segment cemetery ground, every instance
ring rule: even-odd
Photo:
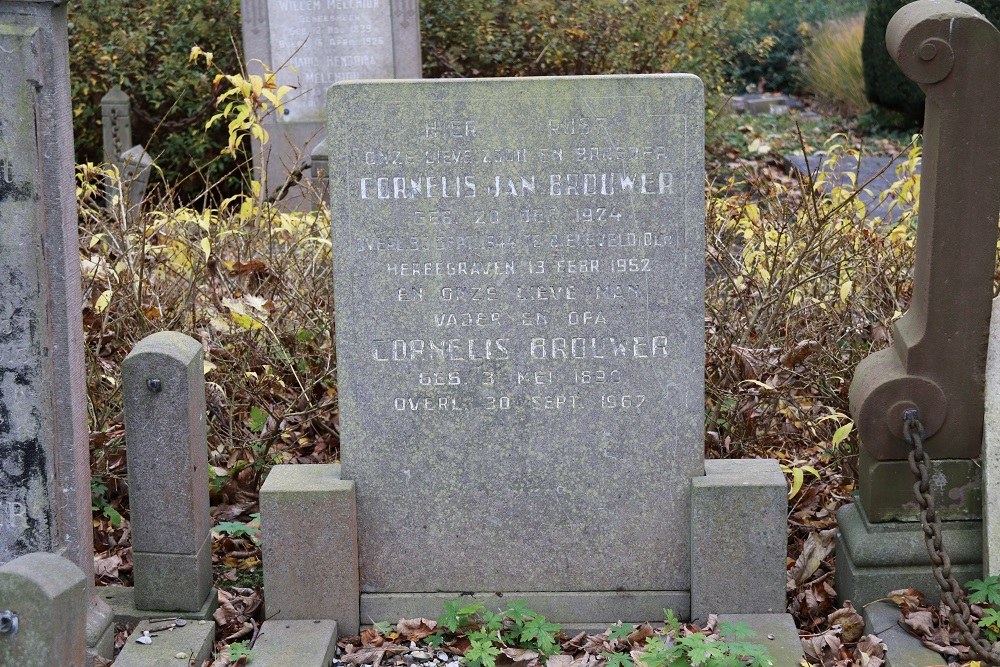
[[[909,299],[918,179],[919,143],[906,135],[859,131],[856,123],[826,112],[752,116],[713,112],[723,104],[710,102],[707,120],[706,458],[777,458],[788,480],[788,611],[794,615],[813,665],[881,664],[879,642],[861,638],[861,619],[851,608],[837,609],[833,584],[836,510],[851,499],[857,446],[847,408],[849,378],[860,359],[889,343],[889,324],[905,310]],[[91,165],[78,171],[91,432],[96,570],[100,584],[128,582],[132,567],[119,370],[122,360],[137,341],[158,330],[185,330],[200,340],[206,351],[214,571],[220,594],[216,665],[239,664],[262,619],[258,490],[269,468],[278,463],[327,463],[339,458],[328,217],[323,213],[281,214],[256,190],[218,202],[209,193],[185,208],[171,202],[176,183],[161,183],[150,192],[137,219],[108,215],[101,200],[101,171]],[[781,156],[802,151],[811,161],[836,160],[858,152],[901,155],[903,165],[888,196],[897,214],[890,224],[872,216],[853,187],[829,186],[792,171]],[[434,626],[420,619],[394,626],[397,619],[368,619],[376,625],[357,638],[343,638],[341,646],[356,651],[353,663],[402,661],[411,641],[429,637]],[[586,666],[609,652],[626,652],[648,640],[651,628],[612,629],[605,637],[567,638],[560,648]],[[937,617],[911,590],[896,596],[915,630],[941,647],[953,644]],[[448,661],[469,648],[468,638],[450,639]],[[515,651],[506,657],[528,664],[539,657]],[[243,166],[226,155],[235,174]]]

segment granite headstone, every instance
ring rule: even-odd
[[[288,176],[308,165],[311,151],[323,138],[325,127],[324,106],[327,87],[338,81],[368,79],[421,78],[421,59],[417,0],[242,0],[245,60],[251,73],[260,73],[265,65],[278,73],[279,84],[295,86],[295,90],[287,95],[283,113],[270,115],[264,122],[271,139],[264,147],[254,144],[254,159],[258,169],[266,162],[267,189],[270,194],[280,188]],[[308,193],[297,187],[292,189],[285,203],[287,207],[309,210]]]
[[[648,596],[650,616],[674,604],[686,608],[690,579],[689,479],[703,474],[704,109],[702,84],[695,76],[677,75],[348,83],[331,87],[328,111],[343,477],[356,482],[363,616],[379,595],[466,591],[563,593],[578,604],[580,592],[627,592]]]

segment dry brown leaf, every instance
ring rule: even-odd
[[[363,646],[376,647],[382,646],[385,642],[385,639],[377,629],[373,627],[370,627],[363,629],[360,636]]]
[[[594,667],[600,662],[594,655],[587,653],[582,653],[580,656],[573,660],[571,667]]]
[[[839,634],[839,629],[832,629],[818,635],[802,639],[802,644],[804,652],[806,656],[818,661],[822,664],[828,664],[829,661],[840,655],[842,648],[842,643]]]
[[[558,655],[554,655],[549,657],[546,662],[546,667],[570,667],[574,664],[574,659],[571,655],[560,654]]]
[[[644,623],[628,634],[627,638],[628,642],[634,645],[641,645],[648,639],[654,636],[655,632],[654,628],[648,623]]]
[[[903,611],[904,615],[910,611],[924,606],[924,594],[917,589],[913,588],[894,590],[885,597],[896,604]]]
[[[106,557],[94,559],[94,572],[97,577],[117,578],[119,575],[118,570],[123,561],[120,555],[113,555]]]
[[[420,641],[433,634],[434,634],[437,625],[436,621],[424,618],[417,618],[415,619],[400,619],[395,628],[398,633],[409,641]]]
[[[934,619],[932,612],[924,609],[913,610],[906,614],[902,620],[903,624],[915,632],[918,637],[929,639],[933,638],[935,634]]]
[[[539,658],[539,654],[535,651],[529,649],[512,647],[505,647],[501,649],[502,653],[515,662],[530,662]]]
[[[857,612],[850,601],[845,601],[844,606],[829,615],[827,621],[831,626],[838,625],[841,627],[841,640],[845,643],[853,643],[858,641],[864,634],[864,620]]]
[[[343,663],[356,665],[371,664],[376,666],[380,664],[384,658],[386,650],[380,647],[378,648],[363,648],[349,654],[345,654],[341,656],[341,662]]]
[[[794,565],[788,572],[788,577],[794,588],[804,584],[819,568],[826,557],[835,549],[837,529],[832,528],[827,530],[814,531],[809,533],[801,552]]]

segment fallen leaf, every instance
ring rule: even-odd
[[[502,653],[515,662],[528,662],[539,659],[539,654],[535,651],[529,649],[512,647],[506,647],[501,649]],[[549,658],[548,665],[552,665],[553,658],[558,657],[568,657],[572,663],[572,656],[554,656]]]
[[[858,641],[864,634],[864,620],[857,612],[850,601],[846,601],[843,607],[833,612],[828,616],[827,621],[830,625],[839,625],[842,631],[841,636],[842,641],[846,643],[853,643]]]
[[[417,618],[415,619],[400,619],[395,628],[398,633],[410,641],[420,641],[431,635],[435,632],[437,625],[436,621],[424,618]]]

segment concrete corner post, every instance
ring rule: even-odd
[[[346,636],[357,634],[360,618],[357,511],[354,482],[340,479],[340,464],[280,465],[272,469],[260,491],[260,502],[264,580],[265,615],[272,623],[276,620],[335,620],[340,632]]]
[[[124,361],[122,369],[134,564],[135,605],[139,609],[166,611],[197,611],[204,605],[212,585],[209,496],[203,349],[198,341],[177,332],[159,332],[140,341]]]
[[[136,145],[122,153],[120,157],[122,174],[121,172],[122,193],[124,197],[123,208],[125,212],[126,220],[130,223],[134,222],[140,213],[154,163],[152,158],[142,146]]]
[[[122,167],[122,153],[132,147],[131,104],[129,96],[116,84],[101,100],[104,162]]]
[[[777,461],[766,459],[705,461],[705,476],[692,479],[691,506],[692,559],[691,618],[705,620],[710,613],[741,614],[779,614],[784,613],[787,545],[787,486]]]
[[[5,0],[0,1],[0,90],[6,103],[0,109],[0,180],[4,185],[0,194],[0,424],[0,457],[5,463],[0,474],[0,512],[15,519],[0,525],[0,564],[29,552],[50,552],[65,556],[82,570],[88,590],[92,589],[93,555],[90,478],[81,297],[68,56],[67,3],[44,0],[23,1]],[[110,610],[92,596],[87,606],[89,646],[107,648],[110,635]]]
[[[899,560],[905,555],[876,547],[887,539],[921,541],[916,504],[907,492],[914,483],[906,461],[910,449],[903,438],[904,413],[914,409],[926,433],[925,443],[935,477],[946,489],[942,501],[955,504],[946,513],[945,531],[957,535],[970,533],[962,523],[979,530],[978,462],[983,442],[985,368],[1000,205],[1000,127],[993,116],[1000,85],[995,69],[1000,55],[1000,33],[981,14],[963,3],[920,0],[900,8],[888,25],[885,44],[898,65],[926,94],[920,214],[911,308],[894,326],[893,347],[871,355],[860,363],[850,388],[850,404],[863,448],[857,507],[843,510],[837,573],[839,596],[851,599],[857,608],[889,592],[881,589],[879,575],[893,574],[893,589],[928,582],[929,566]],[[946,540],[958,579],[976,576],[982,558],[961,562],[953,557],[962,547]],[[933,599],[937,590],[924,590]],[[869,560],[879,553],[879,563]]]
[[[34,553],[24,555],[0,567],[0,612],[11,612],[5,627],[0,622],[0,665],[24,667],[84,667],[86,650],[87,581],[82,570],[65,558],[49,553]]]

